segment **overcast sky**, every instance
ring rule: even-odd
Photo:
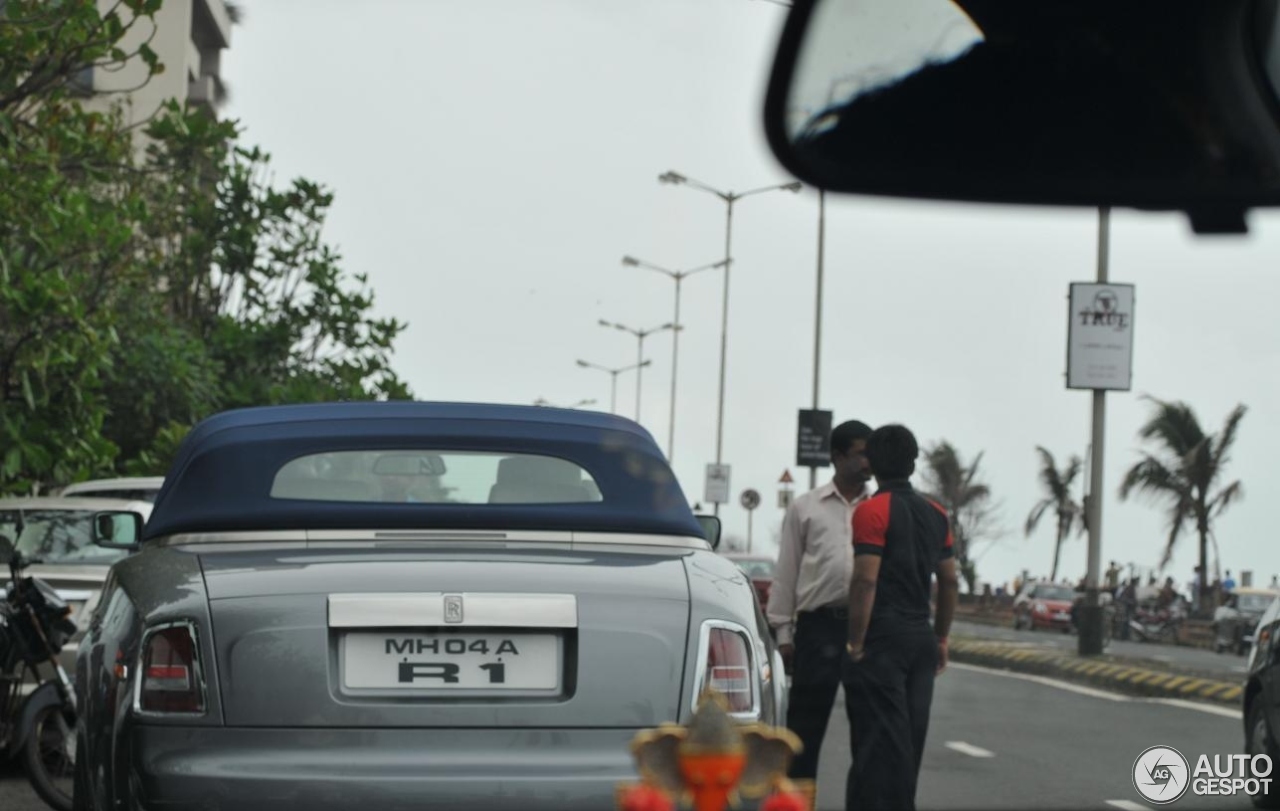
[[[272,152],[277,178],[307,176],[337,192],[326,236],[342,250],[348,271],[368,273],[380,313],[409,322],[394,362],[419,399],[564,404],[588,398],[609,409],[609,375],[576,367],[577,358],[616,368],[635,362],[635,338],[597,325],[600,318],[645,328],[672,320],[673,284],[658,274],[620,265],[624,253],[677,269],[722,259],[725,204],[708,194],[656,182],[669,169],[735,192],[790,180],[763,141],[760,106],[783,8],[763,0],[369,0],[245,0],[246,14],[222,65],[233,96],[226,112],[247,127],[246,139]],[[1064,387],[1067,284],[1095,277],[1096,213],[1086,210],[1031,210],[829,197],[821,405],[843,419],[906,423],[925,443],[947,438],[968,458],[982,451],[985,475],[1001,505],[1006,537],[979,553],[981,577],[1001,583],[1024,568],[1047,574],[1052,558],[1052,521],[1027,540],[1021,525],[1041,494],[1034,446],[1042,443],[1063,461],[1089,444],[1090,396]],[[1139,394],[1189,401],[1209,431],[1240,401],[1248,406],[1229,474],[1243,480],[1247,496],[1216,524],[1224,569],[1253,569],[1264,585],[1280,568],[1270,490],[1280,452],[1280,318],[1280,215],[1254,215],[1250,237],[1194,238],[1182,217],[1118,212],[1112,226],[1111,280],[1137,285],[1134,391],[1108,396],[1103,559],[1156,564],[1167,534],[1164,508],[1117,498],[1117,486],[1139,447],[1135,433],[1150,411]],[[816,192],[749,197],[735,211],[724,446],[735,502],[721,510],[729,534],[746,535],[747,520],[736,495],[749,486],[765,495],[754,521],[755,545],[770,548],[782,518],[773,494],[786,468],[804,488],[809,473],[794,466],[796,411],[811,401],[817,217]],[[714,460],[722,276],[710,270],[685,282],[674,467],[691,502],[702,499],[704,464]],[[671,366],[670,333],[647,339],[641,422],[666,446]],[[1087,543],[1074,537],[1064,549],[1061,576],[1083,575]],[[1185,536],[1169,572],[1183,585],[1195,565],[1195,542]],[[635,373],[620,377],[618,412],[634,417]]]

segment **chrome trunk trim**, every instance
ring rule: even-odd
[[[578,624],[577,598],[571,594],[506,594],[424,592],[420,593],[366,593],[330,594],[328,600],[328,623],[331,628],[449,627],[556,628],[576,628]]]
[[[296,544],[303,548],[329,547],[338,543],[369,543],[371,548],[396,542],[421,543],[453,542],[555,544],[575,546],[639,546],[710,551],[710,545],[702,537],[656,535],[652,534],[521,530],[491,530],[437,529],[415,530],[282,530],[221,532],[172,535],[148,541],[145,546],[163,546],[167,547],[226,544]]]

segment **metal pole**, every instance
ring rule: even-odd
[[[1105,436],[1105,389],[1095,389],[1092,394],[1092,435],[1090,469],[1090,496],[1088,504],[1088,565],[1085,583],[1085,601],[1078,641],[1079,655],[1097,655],[1102,653],[1103,629],[1103,613],[1099,597],[1102,527],[1102,506]],[[1106,283],[1109,279],[1109,209],[1103,206],[1099,211],[1097,283]]]
[[[611,371],[611,414],[616,414],[617,381],[619,373],[618,371]]]
[[[752,548],[753,528],[753,518],[754,510],[748,510],[748,525],[747,548],[746,552],[750,553]]]
[[[675,282],[675,307],[673,325],[673,348],[669,421],[668,452],[668,463],[673,462],[674,436],[675,430],[677,383],[678,345],[680,329],[680,317],[681,285],[684,274],[678,273],[673,275]]]
[[[641,418],[641,394],[643,363],[643,344],[645,336],[645,332],[640,332],[636,334],[638,338],[637,373],[636,404],[635,411],[635,419],[638,424]]]
[[[725,392],[729,290],[731,263],[731,240],[733,205],[735,197],[731,194],[726,197],[727,209],[725,243],[725,256],[722,313],[722,328],[721,337],[716,439],[716,465],[722,464],[724,406]],[[717,501],[714,506],[714,515],[719,516],[720,505]]]
[[[819,399],[821,344],[823,305],[825,214],[825,192],[819,189],[819,214],[817,257],[814,352],[813,387],[812,407],[814,411],[819,408]],[[809,486],[810,490],[816,489],[817,467],[810,466]]]

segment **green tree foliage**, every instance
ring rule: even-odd
[[[321,232],[333,194],[302,178],[278,190],[268,180],[269,157],[242,144],[239,127],[170,104],[148,125],[144,151],[117,111],[87,110],[81,80],[87,67],[112,68],[139,58],[156,73],[163,69],[145,43],[129,53],[119,47],[132,26],[146,23],[159,6],[158,0],[124,0],[102,14],[93,0],[9,0],[0,11],[0,212],[0,394],[0,492],[23,493],[96,475],[162,473],[188,426],[215,411],[244,406],[343,399],[408,398],[409,391],[390,366],[393,343],[405,324],[372,316],[374,300],[365,274],[348,274]]]
[[[1239,480],[1224,485],[1225,473],[1241,420],[1248,409],[1240,403],[1228,415],[1221,430],[1215,434],[1206,434],[1191,407],[1183,402],[1166,401],[1144,396],[1154,407],[1153,413],[1139,431],[1139,437],[1152,449],[1142,453],[1142,458],[1127,471],[1119,491],[1123,500],[1136,490],[1169,507],[1169,533],[1161,562],[1162,569],[1169,563],[1183,528],[1190,524],[1198,534],[1201,597],[1209,591],[1207,549],[1212,533],[1212,521],[1243,496],[1243,486]]]
[[[1043,447],[1037,446],[1036,450],[1040,458],[1040,477],[1043,487],[1044,497],[1032,508],[1025,523],[1024,532],[1029,537],[1034,531],[1045,513],[1052,511],[1056,519],[1055,545],[1050,580],[1056,582],[1062,545],[1071,532],[1072,528],[1077,526],[1082,534],[1086,529],[1085,512],[1082,506],[1073,499],[1071,491],[1072,485],[1082,469],[1082,460],[1076,456],[1071,456],[1064,469],[1059,469],[1052,454]]]
[[[951,524],[957,565],[970,593],[976,590],[977,573],[973,547],[981,540],[994,540],[999,534],[994,521],[996,506],[992,501],[990,487],[980,480],[978,472],[982,457],[980,452],[970,464],[965,464],[956,448],[948,442],[943,441],[924,449],[922,470],[923,490],[946,510]]]

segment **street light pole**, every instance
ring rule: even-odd
[[[580,359],[575,362],[580,367],[593,369],[609,373],[611,377],[611,400],[610,413],[616,414],[617,379],[619,374],[634,370],[650,365],[651,361],[646,360],[641,363],[617,368],[613,368],[591,363]],[[592,400],[581,403],[583,405],[595,402]]]
[[[625,266],[637,267],[663,273],[675,282],[675,292],[673,326],[671,387],[669,411],[668,440],[667,454],[669,464],[674,460],[674,441],[676,414],[679,337],[683,327],[680,321],[682,283],[684,279],[703,271],[723,267],[727,263],[723,260],[689,270],[672,270],[629,256],[624,256],[621,263]]]
[[[673,323],[668,323],[649,329],[637,329],[621,324],[600,319],[598,322],[600,326],[608,327],[629,333],[638,339],[638,346],[637,363],[634,367],[637,371],[636,410],[635,419],[638,424],[641,420],[641,388],[642,384],[641,371],[643,367],[649,365],[648,361],[643,361],[643,345],[645,338],[654,333],[676,328]]]
[[[813,384],[812,409],[816,411],[819,407],[819,397],[823,300],[825,233],[825,192],[819,189],[819,211],[816,277],[816,291]],[[809,487],[811,491],[816,488],[817,468],[810,466]]]
[[[801,183],[795,182],[758,188],[741,193],[720,190],[674,171],[669,171],[659,176],[659,182],[688,186],[714,195],[726,203],[726,222],[720,360],[717,413],[716,446],[716,464],[721,465],[723,456],[723,425],[726,375],[728,310],[730,282],[733,209],[736,202],[745,197],[771,191],[787,191],[798,193],[802,187]],[[718,501],[714,506],[714,514],[718,516],[720,505]]]
[[[1087,567],[1085,583],[1085,599],[1078,638],[1078,654],[1083,655],[1100,655],[1103,651],[1103,609],[1100,602],[1099,584],[1101,565],[1101,537],[1105,426],[1105,389],[1094,389],[1092,393],[1092,429],[1090,471],[1090,496],[1086,505],[1088,544]],[[1103,206],[1099,211],[1097,282],[1103,284],[1109,282],[1109,208]]]

